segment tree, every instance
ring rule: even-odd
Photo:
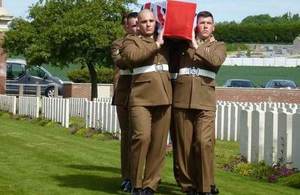
[[[11,24],[10,30],[6,33],[4,47],[9,54],[20,55],[24,55],[28,64],[41,65],[44,63],[49,63],[55,66],[64,67],[71,63],[79,64],[88,67],[90,78],[92,85],[91,98],[97,97],[97,74],[95,68],[98,65],[108,66],[112,64],[109,56],[110,46],[112,41],[121,36],[122,32],[122,28],[120,24],[122,13],[126,12],[130,3],[136,3],[136,0],[45,0],[41,0],[30,8],[28,20],[20,18],[14,19]]]

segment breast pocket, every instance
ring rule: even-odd
[[[201,85],[198,85],[197,91],[198,91],[197,95],[202,105],[208,106],[211,107],[215,105],[216,98],[215,93],[215,82],[213,79],[207,78],[205,78],[201,80]]]

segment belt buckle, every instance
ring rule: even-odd
[[[163,71],[163,65],[162,64],[158,64],[156,65],[155,66],[155,70],[158,72]]]
[[[194,67],[193,66],[190,70],[190,76],[191,74],[194,78],[194,76],[198,76],[198,69]]]

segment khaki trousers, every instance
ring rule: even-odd
[[[131,164],[131,180],[134,188],[146,188],[148,187],[155,191],[157,190],[158,184],[160,180],[160,173],[163,166],[165,157],[168,132],[170,125],[170,114],[171,109],[169,105],[165,106],[158,106],[146,107],[140,106],[130,107],[130,118],[132,127]]]
[[[129,115],[128,108],[125,106],[117,106],[117,113],[121,131],[121,156],[121,176],[123,180],[128,179],[130,179],[130,157],[131,151],[130,153],[131,139],[131,133],[129,121]]]
[[[179,166],[177,160],[177,156],[176,158],[177,153],[176,148],[177,150],[176,139],[176,133],[175,124],[174,115],[174,111],[173,107],[171,111],[171,115],[170,132],[170,136],[172,144],[173,161],[173,174],[175,179],[178,185],[179,183]]]
[[[175,135],[176,139],[176,156],[179,169],[179,174],[178,181],[183,191],[196,190],[199,192],[211,192],[211,187],[214,183],[214,153],[215,137],[214,133],[215,123],[215,112],[213,111],[175,108],[174,113],[175,127],[176,131]]]

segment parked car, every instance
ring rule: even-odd
[[[55,94],[55,86],[57,86],[59,95],[63,95],[63,81],[60,79],[51,75],[45,68],[38,66],[27,66],[26,61],[19,59],[9,59],[6,61],[7,65],[7,69],[6,92],[8,94],[15,94],[13,95],[19,94],[19,87],[21,84],[24,86],[23,90],[23,94],[32,95],[37,93],[37,85],[41,85],[41,95],[44,95],[48,97],[53,97]]]
[[[266,83],[265,88],[282,88],[293,89],[297,88],[297,87],[294,81],[290,80],[285,80],[277,79],[273,79],[275,80],[271,80]]]
[[[227,80],[223,86],[226,87],[248,87],[252,88],[250,87],[255,87],[255,86],[252,81],[244,79],[230,79],[228,80]]]

